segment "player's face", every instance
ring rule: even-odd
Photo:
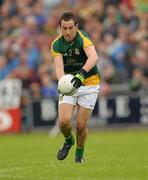
[[[64,37],[66,41],[71,42],[72,42],[76,35],[77,29],[77,24],[76,26],[73,20],[66,21],[62,20],[61,22],[61,26],[60,26],[62,34]]]

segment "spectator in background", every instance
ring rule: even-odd
[[[134,31],[136,30],[138,26],[139,20],[135,12],[135,11],[130,9],[129,6],[131,7],[133,7],[129,4],[128,6],[128,4],[124,2],[119,5],[120,17],[120,21],[122,24],[126,24],[126,27],[127,25],[130,31]]]
[[[117,71],[120,76],[121,80],[121,82],[125,82],[128,79],[127,74],[126,61],[129,61],[128,56],[129,49],[128,38],[128,30],[126,26],[124,25],[120,25],[118,29],[118,38],[113,42],[112,46],[112,50],[110,52],[110,56],[114,65],[115,65]]]
[[[40,79],[41,83],[41,93],[42,97],[51,98],[57,99],[58,96],[57,85],[52,79],[49,73],[45,73],[40,77],[41,81]]]
[[[1,74],[2,72],[3,76],[0,78],[6,79],[4,78],[8,78],[9,74],[16,68],[17,68],[19,64],[19,60],[16,53],[13,49],[10,49],[13,47],[9,46],[11,47],[9,48],[5,51],[5,54],[1,56],[3,62],[5,61]]]
[[[116,7],[112,5],[108,5],[110,6],[107,6],[106,11],[106,15],[104,21],[104,34],[109,33],[113,35],[115,37],[117,37],[119,21],[119,15]]]
[[[31,116],[32,114],[31,109],[32,111],[31,104],[30,93],[26,92],[28,91],[23,91],[21,99],[21,104],[20,106],[22,110],[22,131],[25,132],[30,132],[32,125],[33,121],[32,120],[32,116]]]
[[[32,82],[30,86],[30,91],[31,97],[32,97],[34,101],[39,100],[40,100],[42,96],[41,95],[41,91],[40,90],[41,88],[40,83],[36,82]]]
[[[29,67],[27,63],[27,52],[23,51],[20,54],[19,58],[20,62],[18,66],[9,74],[10,78],[17,78],[21,80],[22,82],[23,89],[28,90],[30,86],[31,78],[32,76],[33,78],[33,73],[31,69]]]
[[[1,55],[0,56],[0,80],[5,79],[7,75],[9,72],[9,70],[7,66],[7,62],[5,57]]]

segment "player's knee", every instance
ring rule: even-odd
[[[77,132],[81,133],[82,132],[85,130],[86,130],[86,124],[84,123],[78,123],[77,122],[76,127]]]
[[[69,127],[69,121],[65,121],[67,120],[63,121],[62,121],[59,123],[60,129],[66,129],[64,128]]]

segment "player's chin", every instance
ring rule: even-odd
[[[70,42],[73,41],[73,38],[68,36],[69,37],[65,37],[66,41]]]

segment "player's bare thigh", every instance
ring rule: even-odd
[[[81,124],[86,123],[90,117],[92,112],[92,109],[90,109],[83,107],[79,105],[78,104],[77,113],[77,115],[76,120],[78,125],[78,123]]]
[[[62,103],[60,104],[59,105],[58,111],[59,117],[59,121],[62,122],[67,122],[71,121],[73,114],[74,108],[75,106],[71,104],[66,103]]]

